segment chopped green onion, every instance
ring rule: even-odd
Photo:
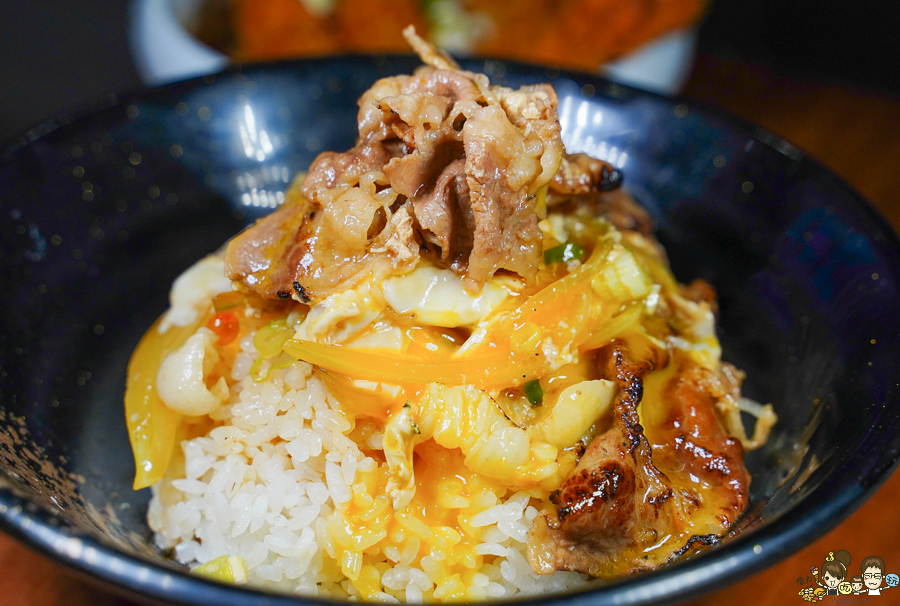
[[[267,358],[261,355],[257,358],[251,366],[250,375],[253,380],[258,383],[268,380],[269,376],[273,370],[289,368],[296,360],[287,354],[278,358]],[[273,360],[265,375],[260,374],[259,370],[262,364],[266,360]]]
[[[541,387],[539,380],[535,379],[524,384],[524,392],[526,397],[532,406],[536,407],[541,405],[542,403],[544,393]]]
[[[278,359],[271,359],[281,355],[284,344],[293,336],[294,330],[287,326],[286,318],[281,318],[271,322],[257,331],[253,339],[253,345],[260,354],[251,366],[250,373],[254,381],[261,382],[266,380],[272,370],[289,367],[295,361],[288,355],[282,356]],[[272,361],[271,366],[265,375],[260,375],[259,369],[263,362],[268,359]]]
[[[554,247],[545,251],[544,256],[545,263],[548,264],[563,262],[567,262],[571,260],[579,260],[584,256],[585,252],[581,246],[574,242],[570,242],[565,244]]]
[[[294,330],[288,327],[285,318],[280,318],[271,322],[258,330],[253,339],[254,346],[262,357],[271,357],[281,352],[283,345],[293,336]]]

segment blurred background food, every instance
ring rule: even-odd
[[[852,4],[822,3],[815,0],[718,0],[708,5],[702,0],[683,0],[696,11],[697,42],[700,58],[764,67],[776,76],[842,84],[890,94],[900,91],[897,63],[900,56],[900,3],[883,0],[858,0]],[[0,140],[4,140],[45,118],[110,91],[133,90],[144,84],[129,41],[129,27],[140,0],[125,2],[118,0],[30,0],[26,2],[0,0],[3,17],[0,21],[0,79],[5,89],[0,98]],[[602,11],[622,0],[598,0],[591,15],[569,17],[577,28],[569,37],[562,31],[563,53],[571,55],[571,66],[583,61],[581,45],[609,38],[612,17],[597,20]],[[228,36],[229,12],[210,4],[208,26],[198,33],[220,49],[232,44],[237,33]],[[484,0],[482,13],[511,6],[535,5],[542,16],[552,12],[552,7],[579,4],[585,0],[553,0],[509,2]],[[392,22],[409,0],[383,1],[391,7],[363,26],[363,31]],[[156,22],[165,19],[165,4],[171,4],[179,14],[190,13],[195,0],[144,0],[156,6]],[[182,48],[193,41],[183,39],[161,45],[186,69]],[[683,37],[661,50],[660,55],[676,64],[672,57],[690,45]],[[537,38],[522,34],[506,34],[528,52],[545,52],[529,48]],[[232,0],[260,6],[283,3],[299,8],[301,0]],[[652,0],[627,0],[624,4],[648,11],[659,3]],[[682,29],[662,35],[663,39],[684,34]],[[547,19],[534,17],[532,23],[539,28]],[[579,42],[573,33],[578,30],[589,42]],[[502,45],[499,37],[483,44]],[[425,30],[424,19],[412,20]],[[217,19],[228,27],[213,27]],[[342,0],[350,5],[364,0]],[[332,0],[314,0],[327,6]],[[601,61],[591,57],[590,66]],[[561,20],[562,10],[553,19]],[[224,67],[224,57],[216,66]],[[690,77],[690,64],[684,74]]]
[[[197,36],[236,59],[248,61],[351,51],[407,52],[407,46],[399,31],[410,22],[438,45],[454,53],[475,54],[589,70],[627,54],[664,33],[689,26],[701,16],[707,4],[705,0],[463,0],[216,0],[206,0],[198,23]]]
[[[248,62],[352,52],[403,53],[410,52],[400,33],[407,24],[413,24],[419,33],[458,56],[480,55],[592,71],[599,69],[615,81],[666,94],[680,90],[690,71],[696,38],[695,25],[707,6],[707,0],[524,0],[509,2],[498,0],[133,0],[130,13],[129,36],[136,65],[145,84],[160,84],[220,70],[229,61]]]

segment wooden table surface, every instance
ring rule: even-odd
[[[896,228],[900,229],[900,97],[812,80],[779,76],[766,68],[702,54],[687,88],[687,96],[722,108],[757,123],[776,134],[781,135],[828,166],[870,200]],[[873,497],[835,530],[757,575],[689,603],[704,606],[717,606],[748,603],[774,605],[799,604],[797,578],[808,573],[810,565],[820,566],[829,551],[846,550],[854,556],[854,563],[871,554],[884,558],[889,572],[900,572],[900,526],[897,515],[900,492],[900,474],[893,475]],[[132,602],[102,591],[70,575],[68,571],[0,533],[0,603],[11,606],[132,606]],[[870,599],[884,604],[900,603],[900,596],[891,593]]]

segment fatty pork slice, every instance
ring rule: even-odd
[[[614,344],[601,353],[607,377],[618,384],[619,394],[614,404],[614,427],[592,440],[570,477],[550,497],[557,510],[544,512],[535,519],[528,536],[527,555],[533,571],[542,575],[558,570],[572,570],[607,578],[658,567],[676,557],[717,541],[747,507],[749,480],[740,443],[722,430],[713,407],[725,391],[734,392],[739,388],[731,382],[731,374],[718,375],[683,360],[673,360],[668,374],[663,374],[662,402],[651,403],[663,413],[656,416],[646,432],[637,413],[647,375],[664,360],[629,361],[626,349]]]

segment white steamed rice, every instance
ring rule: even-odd
[[[154,486],[148,517],[159,548],[172,550],[176,559],[192,568],[223,555],[240,555],[247,564],[250,585],[270,590],[316,596],[357,599],[363,597],[329,555],[335,555],[336,540],[328,521],[338,504],[350,501],[357,472],[373,471],[379,462],[363,453],[349,436],[353,425],[305,362],[272,371],[266,381],[257,383],[248,374],[256,355],[251,334],[245,337],[231,370],[234,381],[228,402],[210,416],[224,423],[202,436],[183,441],[183,463],[175,459],[165,479]],[[529,502],[529,495],[519,492],[499,501],[491,492],[483,497],[484,508],[469,520],[484,531],[474,553],[484,556],[481,568],[469,575],[462,589],[458,575],[449,579],[440,566],[445,555],[439,545],[413,539],[385,549],[383,561],[375,564],[381,588],[365,599],[386,602],[439,601],[463,591],[466,599],[477,600],[564,591],[584,587],[589,581],[586,575],[561,571],[544,577],[533,574],[524,556],[527,529],[538,512]],[[381,433],[370,435],[367,445],[371,450],[381,450]]]

